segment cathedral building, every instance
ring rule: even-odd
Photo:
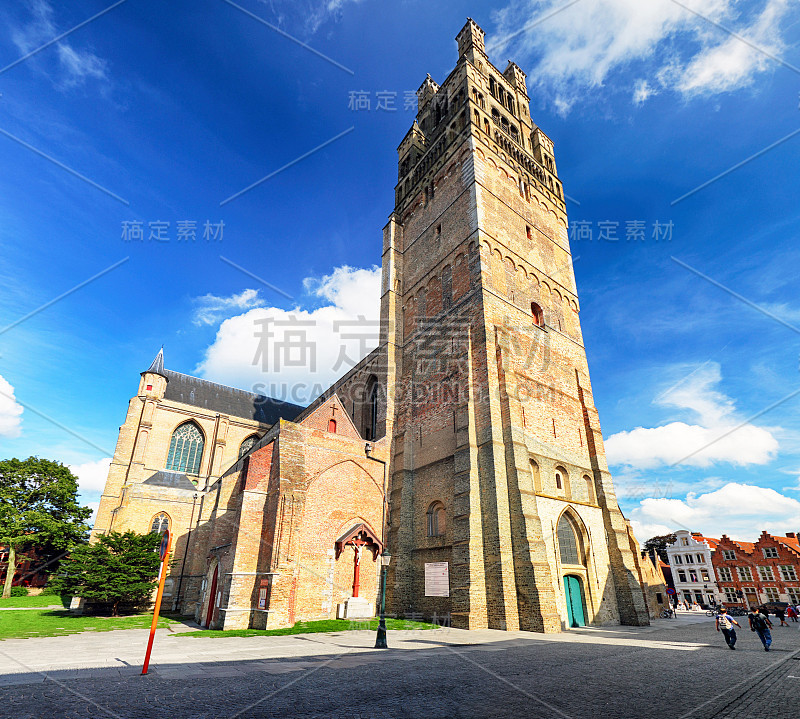
[[[378,596],[379,553],[389,550],[387,613],[404,616],[449,617],[453,626],[553,632],[585,624],[648,624],[649,600],[639,548],[617,503],[592,394],[568,238],[565,199],[550,138],[531,120],[525,73],[511,61],[502,72],[487,59],[482,29],[470,19],[457,35],[458,62],[440,85],[428,75],[418,92],[418,115],[400,145],[394,207],[383,233],[380,345],[305,409],[166,370],[161,352],[142,377],[121,432],[94,531],[171,529],[175,541],[165,602],[214,628],[279,627],[303,620],[372,614]]]

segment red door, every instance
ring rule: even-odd
[[[216,594],[218,574],[218,564],[215,569],[211,585],[205,626],[209,627],[212,620],[216,601]]]

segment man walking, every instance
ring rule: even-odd
[[[754,608],[749,612],[748,617],[749,623],[751,630],[757,633],[764,647],[765,651],[769,652],[772,641],[770,629],[772,625],[767,616],[760,608]]]
[[[735,650],[736,637],[736,633],[733,627],[734,624],[741,628],[741,626],[727,611],[726,607],[721,607],[715,621],[717,631],[721,631],[727,644],[731,650]]]

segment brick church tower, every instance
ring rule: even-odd
[[[459,62],[440,86],[429,75],[418,91],[418,116],[400,145],[395,208],[385,229],[383,247],[382,348],[388,355],[386,434],[391,438],[389,546],[395,558],[389,573],[389,607],[392,612],[451,615],[453,626],[551,632],[586,623],[648,624],[648,614],[627,525],[616,500],[591,389],[568,238],[564,193],[557,173],[552,142],[530,117],[525,73],[511,61],[502,73],[487,59],[482,29],[470,19],[457,36]]]

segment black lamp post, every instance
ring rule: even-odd
[[[380,604],[380,619],[377,634],[375,648],[385,649],[388,648],[387,641],[387,633],[385,619],[386,586],[388,567],[391,560],[391,556],[386,546],[386,516],[387,494],[387,462],[372,456],[373,446],[368,441],[365,445],[365,454],[367,459],[383,464],[383,492],[382,515],[382,535],[381,539],[384,548],[381,557],[381,581]]]
[[[380,617],[375,646],[376,649],[384,649],[388,648],[387,641],[387,633],[385,619],[385,611],[386,589],[388,568],[391,560],[391,555],[385,548],[380,556],[381,560],[381,584],[380,607]]]

